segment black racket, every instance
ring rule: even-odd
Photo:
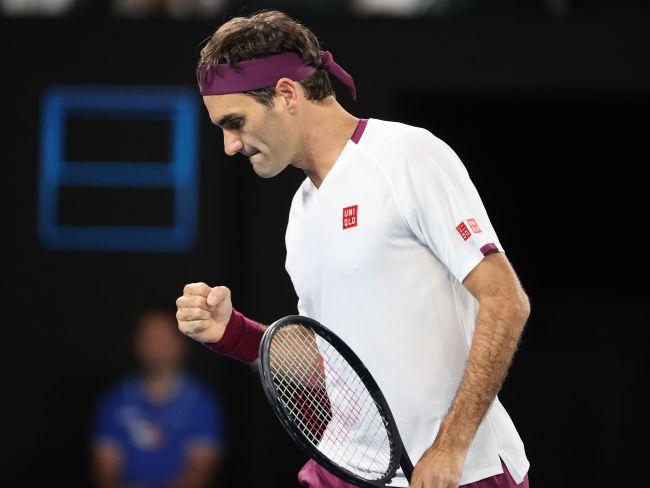
[[[291,437],[307,455],[336,476],[350,483],[364,487],[383,487],[392,479],[400,466],[410,483],[413,466],[405,450],[392,414],[382,393],[367,369],[354,352],[335,334],[315,320],[303,316],[295,315],[285,317],[275,322],[265,331],[260,347],[260,375],[265,393],[276,415]]]

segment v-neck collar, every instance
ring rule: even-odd
[[[321,182],[320,187],[316,187],[309,177],[308,179],[313,191],[317,194],[321,192],[326,182],[330,180],[331,174],[336,172],[336,168],[340,166],[345,155],[349,150],[349,146],[352,144],[358,144],[366,128],[369,119],[360,119],[350,139],[346,143],[343,149],[330,169]]]

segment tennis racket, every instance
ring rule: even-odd
[[[272,324],[265,332],[260,345],[260,373],[263,389],[276,415],[290,436],[306,454],[337,477],[355,485],[365,487],[383,487],[392,479],[400,466],[410,483],[413,467],[404,447],[393,416],[379,387],[357,355],[334,333],[313,319],[297,315],[284,317]]]

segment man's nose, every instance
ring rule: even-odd
[[[243,149],[243,143],[240,138],[236,135],[227,131],[224,131],[224,149],[225,153],[229,156],[233,156],[234,155]]]

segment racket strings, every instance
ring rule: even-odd
[[[380,430],[377,420],[383,421],[375,410],[373,417],[368,420],[367,413],[358,422],[357,432],[364,430],[374,432],[370,439],[365,433],[359,437],[365,437],[365,442],[362,444],[350,442],[349,428],[352,423],[349,416],[343,415],[337,416],[342,419],[333,430],[330,428],[328,437],[330,448],[327,453],[332,460],[361,476],[371,479],[383,477],[389,463],[391,446],[386,434],[386,427]],[[301,417],[314,411],[308,412],[301,408],[295,394],[298,390],[294,387],[289,387],[290,395],[282,395],[283,401],[288,408],[294,420],[314,446],[318,446],[324,429],[332,418],[330,414],[317,416],[324,422],[319,424],[311,419],[306,420]],[[375,439],[382,432],[384,433],[381,443],[378,447]],[[369,394],[357,411],[362,411],[368,402]],[[372,459],[368,459],[368,454],[371,449],[375,449],[375,455]],[[366,448],[362,451],[357,450],[365,444]],[[315,405],[314,400],[307,400],[311,405]],[[322,412],[322,409],[317,407],[316,412]],[[322,398],[322,393],[318,392],[318,397]],[[383,456],[379,455],[383,451],[385,451]],[[337,448],[333,451],[331,447]]]
[[[343,399],[347,408],[339,408],[338,428],[332,432],[334,438],[341,444],[341,440],[347,441],[350,437],[349,432],[345,430],[355,427],[361,444],[349,442],[340,450],[332,452],[333,456],[343,459],[358,457],[360,461],[367,459],[367,455],[372,448],[379,454],[389,440],[387,435],[388,429],[383,423],[383,418],[379,413],[374,402],[359,377],[343,358],[332,346],[327,343],[322,354],[326,356],[333,351],[335,359],[327,380],[338,387],[343,384],[344,388],[336,388],[331,402],[341,405]],[[365,393],[363,401],[360,405],[350,393],[360,389]],[[344,379],[340,374],[341,367],[335,367],[339,364],[343,364],[348,375]],[[389,461],[390,449],[381,463],[386,466]],[[350,449],[362,447],[365,443],[365,449],[352,454]],[[376,471],[376,462],[380,456],[375,456],[372,460]],[[382,444],[376,445],[376,439],[379,434]],[[362,469],[361,462],[357,462],[356,467]],[[372,433],[372,437],[368,438],[368,433]],[[367,407],[375,407],[373,410]]]
[[[299,358],[294,351],[285,349],[286,357],[290,357],[294,362],[292,365],[295,371],[300,372],[300,380],[312,386],[316,383],[318,383],[318,388],[315,396],[313,395],[305,399],[309,405],[317,409],[316,413],[321,415],[321,418],[330,420],[332,415],[322,416],[322,409],[316,408],[322,405],[318,400],[322,400],[329,403],[325,405],[328,415],[330,405],[329,398],[325,389],[324,374],[324,370],[320,369],[317,373],[313,371],[307,371],[304,366],[305,363],[304,358]],[[331,400],[339,400],[340,396],[344,396],[348,403],[352,406],[350,415],[356,414],[355,420],[360,412],[359,406],[353,403],[354,398],[350,397],[348,393],[349,388],[344,389],[337,389],[334,394],[339,396],[333,396]],[[336,369],[333,369],[334,376],[332,383],[345,385],[349,387],[351,382],[349,377],[353,376],[354,370],[349,368],[348,378],[342,379],[336,375]],[[350,425],[354,422],[350,416],[345,417],[340,415],[339,417],[345,420],[345,424]],[[358,387],[362,385],[360,379],[355,374],[353,387]],[[289,374],[290,383],[295,383],[297,378],[296,375]],[[297,388],[289,386],[291,393],[297,393]],[[313,355],[317,362],[320,358],[320,356]],[[368,400],[369,396],[364,399],[364,404]],[[339,354],[337,361],[343,358]],[[316,376],[319,382],[315,381]],[[314,352],[315,350],[310,351],[310,353]]]
[[[336,464],[366,479],[381,479],[389,472],[394,446],[387,424],[363,381],[342,355],[322,337],[317,338],[312,330],[300,325],[288,325],[277,331],[271,344],[269,356],[272,376],[278,396],[285,409],[309,442]]]

